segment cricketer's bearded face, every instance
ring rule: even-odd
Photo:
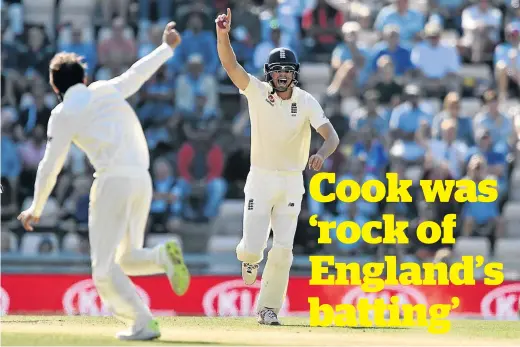
[[[287,91],[292,84],[294,80],[294,71],[285,71],[277,70],[275,67],[274,71],[270,72],[275,90],[282,92]]]

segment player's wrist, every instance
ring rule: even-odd
[[[40,218],[42,213],[42,209],[37,209],[37,208],[33,203],[27,210],[28,213],[32,216],[36,218]]]
[[[326,158],[327,157],[323,154],[319,152],[318,151],[315,155],[319,157],[320,157],[321,160],[325,160]]]

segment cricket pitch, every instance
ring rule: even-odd
[[[205,345],[266,346],[270,345],[285,346],[413,346],[520,346],[520,322],[502,321],[458,320],[453,321],[451,331],[443,335],[433,335],[427,332],[426,328],[339,328],[335,327],[321,328],[311,328],[307,318],[282,318],[283,326],[259,326],[254,318],[194,317],[159,317],[162,335],[160,339],[150,342],[121,342],[115,339],[114,334],[125,327],[112,317],[46,316],[6,316],[1,318],[1,344],[5,346],[54,346],[61,345],[76,346],[179,345]]]

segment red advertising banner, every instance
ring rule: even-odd
[[[359,298],[384,298],[388,303],[391,296],[399,296],[401,304],[408,303],[420,303],[430,305],[441,303],[450,303],[452,297],[460,297],[460,306],[453,311],[453,316],[468,316],[489,319],[519,320],[520,281],[508,281],[498,286],[485,286],[481,280],[472,286],[389,286],[379,293],[364,293],[358,286],[312,286],[308,284],[309,278],[295,277],[290,280],[285,306],[281,312],[281,316],[292,315],[306,315],[309,309],[308,297],[319,297],[322,304],[356,303]],[[260,280],[252,286],[244,285],[241,278],[230,276],[193,276],[190,288],[185,296],[177,297],[171,290],[169,284],[164,276],[152,276],[133,278],[140,295],[157,315],[254,316],[255,305],[260,287]],[[1,274],[0,304],[1,314],[38,314],[55,313],[71,315],[109,315],[108,311],[101,301],[90,277],[85,275],[33,275]]]

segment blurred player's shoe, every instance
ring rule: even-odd
[[[188,269],[184,262],[182,251],[180,245],[175,241],[170,241],[165,243],[164,248],[167,258],[165,269],[168,278],[170,282],[171,286],[173,290],[177,295],[181,296],[185,294],[189,286],[190,282],[190,274]]]
[[[277,315],[273,310],[268,308],[263,308],[258,314],[258,323],[265,325],[281,325],[280,321],[278,319]]]
[[[146,341],[155,339],[160,337],[161,335],[158,323],[156,320],[151,320],[147,325],[142,328],[138,329],[132,328],[126,331],[120,332],[116,336],[119,340],[132,341]]]
[[[259,266],[258,264],[243,263],[242,266],[242,277],[246,285],[250,285],[254,284],[257,278],[257,274]]]

